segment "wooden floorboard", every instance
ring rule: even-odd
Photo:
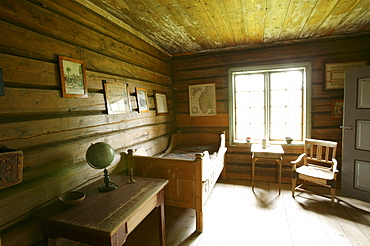
[[[195,210],[166,206],[166,246],[216,246],[273,245],[296,246],[307,245],[311,246],[318,245],[348,246],[353,245],[370,245],[370,204],[353,199],[340,196],[340,190],[337,194],[338,201],[333,210],[329,196],[329,189],[312,186],[307,187],[314,193],[296,192],[295,198],[291,198],[291,184],[282,184],[281,196],[278,192],[278,185],[273,182],[256,181],[254,193],[251,188],[251,182],[246,180],[219,180],[206,204],[204,214],[204,232],[200,234],[195,232]],[[128,237],[125,246],[158,246],[159,242],[156,212],[152,212]],[[322,193],[327,196],[318,195],[315,193]]]

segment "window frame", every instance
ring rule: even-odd
[[[235,108],[235,101],[234,94],[235,86],[233,77],[235,73],[252,72],[262,72],[275,71],[298,68],[304,68],[306,73],[304,80],[304,87],[303,100],[306,104],[305,111],[303,112],[304,116],[305,127],[303,139],[310,138],[311,134],[311,107],[312,73],[312,67],[310,62],[304,62],[300,63],[295,63],[279,64],[269,65],[253,66],[233,68],[228,69],[228,81],[229,103],[229,142],[230,146],[237,146],[239,145],[244,146],[246,143],[246,141],[235,140],[235,119],[236,115]],[[269,143],[275,143],[280,144],[285,142],[274,141]],[[293,140],[293,144],[302,144],[302,142],[294,141]]]

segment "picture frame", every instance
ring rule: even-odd
[[[59,58],[60,78],[61,76],[62,93],[63,97],[72,98],[76,97],[77,98],[88,98],[88,93],[86,77],[85,65],[84,61],[79,60],[72,58],[64,56],[58,56]]]
[[[215,83],[210,83],[212,84],[207,84],[193,85],[189,86],[189,106],[190,116],[213,116],[217,114],[216,105],[216,87]]]
[[[334,119],[338,119],[343,118],[343,112],[344,100],[342,99],[336,99],[331,101],[331,118]]]
[[[136,95],[138,111],[139,113],[148,112],[149,110],[147,94],[147,90],[143,88],[136,87]]]
[[[364,61],[345,62],[339,63],[329,63],[325,64],[325,74],[326,78],[325,85],[325,89],[344,89],[345,75],[345,71],[347,68],[364,66],[368,65],[366,60]]]
[[[103,84],[105,100],[107,112],[109,114],[123,114],[130,113],[132,112],[131,107],[131,105],[129,95],[129,89],[128,84],[124,84],[116,82],[111,82],[104,80],[103,79]]]
[[[163,115],[167,115],[169,114],[168,107],[167,94],[166,92],[158,91],[154,91],[154,98],[156,111],[156,115],[158,116]]]

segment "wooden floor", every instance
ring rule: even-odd
[[[291,184],[282,184],[282,192],[279,197],[276,183],[266,182],[256,182],[254,194],[252,191],[250,181],[242,180],[220,180],[216,185],[206,205],[204,215],[204,231],[201,235],[195,232],[195,210],[166,206],[166,246],[202,246],[279,245],[289,246],[314,245],[341,245],[345,246],[352,245],[370,245],[370,204],[353,199],[338,196],[338,202],[333,210],[329,198],[304,192],[297,192],[295,200],[291,196]],[[156,213],[151,213],[129,236],[125,246],[155,246],[159,245],[157,221]],[[310,189],[315,192],[329,192],[324,188],[312,187]]]

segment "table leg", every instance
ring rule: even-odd
[[[50,232],[51,230],[52,232],[51,226],[45,223],[42,223],[41,226],[43,233],[43,242],[45,246],[55,246],[57,245],[56,240],[57,242],[57,237],[53,237]]]
[[[159,205],[157,208],[158,219],[159,225],[159,229],[160,241],[162,246],[165,246],[165,218],[164,199],[164,190],[162,190],[158,195],[158,201]]]
[[[278,179],[279,185],[279,196],[281,193],[281,185],[282,171],[282,158],[280,158],[279,162],[278,160],[279,170],[279,181]]]
[[[49,238],[46,236],[44,236],[44,245],[47,246],[54,246],[58,245],[56,243],[57,240],[54,238]]]
[[[254,180],[255,170],[255,166],[256,158],[252,157],[252,191],[254,191]]]
[[[276,183],[280,182],[279,181],[279,161],[280,160],[276,159]]]

